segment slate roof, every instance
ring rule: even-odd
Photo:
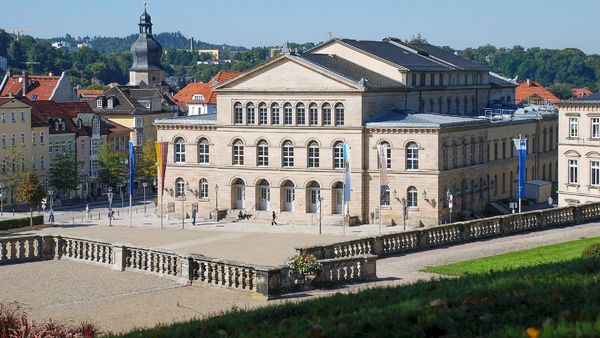
[[[505,87],[515,87],[518,85],[517,84],[507,80],[492,72],[489,72],[489,76],[488,77],[490,85],[494,86]]]
[[[411,71],[447,71],[459,69],[472,70],[488,70],[489,68],[452,54],[438,47],[428,44],[409,44],[394,38],[387,38],[382,41],[373,41],[346,39],[336,40],[353,48],[372,55],[382,60],[400,67],[405,68]]]
[[[435,128],[469,124],[488,124],[489,120],[485,118],[456,116],[432,113],[414,113],[394,109],[382,112],[372,117],[366,121],[366,127],[430,127]]]
[[[590,95],[574,98],[571,100],[574,101],[582,102],[589,101],[600,101],[600,91]],[[561,101],[564,102],[566,101]],[[566,102],[568,102],[567,100]]]
[[[154,125],[179,125],[202,124],[202,125],[209,124],[216,124],[217,120],[217,113],[209,113],[207,114],[195,115],[176,118],[168,119],[158,119],[154,121]]]
[[[169,93],[165,93],[158,87],[124,86],[114,86],[105,91],[100,95],[88,98],[87,101],[94,111],[106,115],[131,115],[164,113],[166,111],[172,111],[171,107],[176,105]],[[154,97],[160,97],[161,103],[162,111],[154,111],[139,103],[138,100],[150,100]],[[105,98],[105,103],[102,108],[97,107],[96,102],[99,97]],[[108,108],[106,102],[109,98],[113,98],[113,108]]]
[[[362,79],[367,80],[366,87],[385,88],[402,88],[406,87],[404,84],[384,76],[345,59],[337,55],[317,54],[313,54],[307,53],[300,56],[301,58],[344,77],[356,82],[361,82]]]

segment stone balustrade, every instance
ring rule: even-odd
[[[200,255],[191,255],[190,271],[191,281],[196,281],[216,286],[252,291],[257,291],[258,282],[257,279],[257,266],[250,265],[238,262],[231,261],[208,257]]]
[[[539,230],[559,226],[566,226],[600,219],[600,203],[593,203],[577,206],[573,206],[540,210],[516,214],[507,215],[429,227],[427,228],[373,237],[369,237],[326,245],[297,248],[297,251],[311,254],[320,260],[358,256],[368,254],[379,256],[384,256],[427,249],[512,234],[522,232]]]
[[[341,258],[319,260],[322,266],[322,270],[319,274],[316,281],[317,285],[343,284],[370,281],[376,280],[376,255],[357,255],[357,256]]]
[[[56,236],[55,239],[55,245],[57,249],[56,254],[58,255],[57,259],[64,259],[78,261],[83,261],[96,264],[105,265],[114,265],[113,250],[113,245],[107,242],[85,239],[68,237]]]
[[[44,256],[43,247],[43,242],[52,239],[45,236],[24,236],[20,237],[16,237],[0,238],[0,265],[18,263],[38,260],[42,260]]]
[[[181,258],[178,254],[170,252],[151,249],[132,247],[123,247],[122,252],[124,252],[124,270],[134,270],[164,276],[177,277],[177,278],[181,277]]]

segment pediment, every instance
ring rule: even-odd
[[[587,155],[584,155],[588,158],[600,158],[600,153],[596,151],[591,151],[585,154]]]
[[[297,60],[297,57],[283,56],[273,61],[255,69],[217,87],[217,91],[221,90],[262,91],[324,91],[347,90],[355,90],[359,89],[359,85],[352,82],[326,70],[314,66],[307,62],[301,60]]]
[[[581,157],[581,156],[577,151],[571,150],[569,150],[564,153],[564,155],[567,157]]]

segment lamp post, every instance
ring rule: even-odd
[[[148,185],[147,181],[142,183],[143,188],[144,204],[144,214],[146,214],[146,189]]]
[[[215,184],[215,210],[218,211],[218,202],[219,198],[218,194],[219,190],[219,185],[217,184]],[[218,216],[217,217],[218,219]]]
[[[406,230],[406,221],[408,217],[408,211],[406,198],[403,197],[400,201],[402,205],[403,209],[403,230]]]
[[[322,232],[322,210],[321,205],[322,199],[320,193],[320,189],[319,192],[317,196],[317,199],[319,203],[318,207],[319,209],[319,233],[321,236]]]
[[[0,216],[4,215],[3,214],[3,194],[4,184],[0,184]]]
[[[447,198],[449,209],[449,223],[452,223],[452,216],[453,200],[453,196],[450,192],[450,190],[448,190],[446,196],[447,194]]]
[[[107,190],[107,194],[109,205],[109,226],[112,226],[112,203],[114,195],[112,187],[109,187]]]
[[[187,181],[186,180],[185,185],[183,191],[181,192],[182,210],[182,230],[184,229],[185,219],[185,191],[189,189],[189,182]]]

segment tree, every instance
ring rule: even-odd
[[[127,159],[125,155],[116,151],[112,151],[107,143],[103,143],[100,148],[98,157],[100,166],[100,178],[103,183],[111,187],[115,187],[124,184],[128,175],[126,163]]]
[[[144,177],[145,182],[153,178],[157,176],[157,169],[156,164],[157,160],[156,155],[155,146],[154,142],[149,138],[141,149],[141,157],[136,163],[136,171],[139,177]]]
[[[34,225],[33,224],[33,205],[39,204],[45,196],[45,193],[39,181],[37,176],[32,172],[28,171],[17,185],[16,194],[17,201],[21,203],[25,203],[29,205],[30,211],[30,226]]]
[[[573,85],[571,85],[563,83],[555,83],[548,88],[549,91],[559,98],[564,100],[567,99],[571,98],[572,94]]]
[[[49,184],[60,192],[65,193],[77,189],[78,182],[77,181],[77,164],[74,151],[67,151],[55,158],[51,166],[49,173]]]

